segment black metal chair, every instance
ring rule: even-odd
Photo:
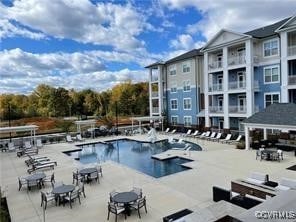
[[[54,201],[54,200],[56,201],[55,195],[53,193],[49,192],[42,192],[41,190],[41,205],[42,207],[44,203],[45,204],[44,207],[45,210],[47,207],[47,203],[50,202]]]
[[[100,183],[99,180],[99,176],[98,172],[94,172],[92,173],[89,175],[88,175],[87,179],[91,181],[94,180],[95,180],[99,183]]]
[[[82,182],[78,184],[78,188],[80,196],[82,193],[85,199],[86,198],[85,191],[84,182]]]
[[[84,178],[82,177],[81,176],[78,171],[75,172],[73,172],[73,179],[72,184],[73,182],[73,185],[76,180],[76,185],[80,184],[79,183],[79,181],[80,181]]]
[[[27,185],[27,181],[26,181],[25,177],[21,177],[23,176],[19,177],[18,176],[19,186],[19,192],[20,190],[21,189],[23,185]]]
[[[70,207],[72,210],[72,201],[75,201],[77,199],[79,200],[79,204],[81,204],[80,198],[79,189],[74,189],[70,194],[65,196],[64,199],[65,200],[69,201]]]
[[[147,212],[146,202],[146,198],[144,195],[144,197],[139,199],[134,203],[129,206],[132,208],[133,208],[138,211],[138,215],[140,219],[141,218],[140,211],[140,210],[143,206],[145,209],[146,214]]]
[[[115,214],[115,222],[117,222],[117,216],[122,213],[124,213],[125,217],[126,220],[125,208],[117,205],[113,202],[108,202],[108,215],[107,220],[109,220],[110,212],[114,214]]]
[[[138,199],[142,198],[142,189],[137,187],[132,187],[134,188],[130,191],[136,193],[138,195]]]
[[[53,185],[55,182],[55,176],[53,172],[50,176],[46,176],[42,181],[43,188],[45,185],[45,183],[50,183],[53,187]]]

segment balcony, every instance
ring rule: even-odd
[[[213,85],[209,85],[209,92],[218,92],[223,91],[223,84],[211,84]]]
[[[229,106],[229,113],[236,113],[243,114],[247,112],[247,107],[245,106]]]
[[[295,56],[296,54],[296,45],[291,45],[293,46],[288,46],[287,48],[288,56]]]
[[[212,113],[223,113],[223,106],[209,106],[209,112]]]
[[[241,82],[243,81],[236,81],[234,82],[229,82],[228,87],[229,90],[232,90],[243,89],[241,90],[246,89],[246,83],[245,81]]]
[[[210,70],[212,70],[222,68],[223,63],[221,59],[220,61],[214,61],[209,63],[208,68]]]
[[[152,76],[151,81],[153,82],[157,82],[159,78],[157,77],[159,76]]]
[[[288,85],[296,85],[296,75],[291,75],[289,76],[288,77]]]
[[[245,56],[246,55],[240,55],[242,56],[237,56],[229,57],[228,60],[228,65],[230,66],[234,65],[238,65],[245,64],[246,63]]]
[[[154,97],[158,97],[158,91],[152,91],[151,96]]]
[[[159,113],[159,107],[152,107],[152,113]]]

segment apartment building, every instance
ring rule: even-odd
[[[201,117],[196,117],[203,107],[203,74],[203,55],[197,48],[188,52],[164,62],[158,62],[145,67],[149,69],[149,92],[150,116],[165,116],[170,125],[192,127],[203,124],[205,118]]]
[[[261,110],[272,103],[285,102],[296,103],[296,16],[279,21],[279,22],[244,33],[240,33],[230,30],[222,29],[200,50],[193,50],[166,62],[153,64],[147,67],[150,71],[150,115],[167,115],[169,123],[187,126],[202,125],[204,120],[205,127],[226,131],[230,130],[243,131],[241,123],[244,119]],[[154,74],[163,81],[157,81],[158,86],[154,86]],[[199,63],[203,60],[203,65]]]

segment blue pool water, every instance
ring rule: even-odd
[[[190,150],[201,150],[201,148],[196,144],[186,142],[181,144],[179,143],[170,143],[166,140],[154,143],[149,143],[141,142],[133,140],[125,139],[121,139],[119,140],[108,141],[105,143],[97,143],[79,146],[80,150],[68,152],[64,152],[68,155],[74,158],[84,164],[94,163],[99,162],[103,162],[107,160],[111,160],[127,166],[134,169],[154,177],[157,178],[179,172],[190,169],[190,168],[180,165],[181,164],[192,161],[184,158],[174,158],[162,161],[155,159],[151,158],[152,155],[160,153],[172,148],[173,147],[181,147],[189,144],[193,148]]]

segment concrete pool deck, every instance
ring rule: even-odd
[[[85,185],[86,198],[81,197],[81,205],[76,201],[73,205],[73,209],[70,209],[69,205],[56,207],[54,203],[49,203],[46,212],[46,221],[107,221],[107,205],[109,198],[109,192],[113,190],[122,191],[128,191],[134,186],[141,187],[147,198],[147,215],[143,209],[140,220],[135,212],[125,221],[161,221],[163,217],[185,208],[189,208],[196,212],[207,211],[214,203],[212,199],[212,185],[230,188],[231,180],[248,177],[251,172],[261,172],[269,174],[270,180],[279,181],[281,177],[296,179],[296,172],[285,169],[295,164],[296,159],[293,153],[284,152],[284,160],[280,162],[255,160],[255,150],[237,150],[234,146],[215,142],[185,138],[200,145],[205,151],[190,151],[170,150],[157,155],[160,159],[175,155],[195,160],[185,164],[193,169],[156,179],[120,164],[109,161],[102,163],[103,171],[103,176],[99,184],[93,183]],[[25,188],[18,192],[18,176],[27,175],[27,167],[24,162],[25,157],[20,158],[16,157],[16,153],[2,152],[0,156],[1,166],[1,187],[5,190],[12,221],[31,222],[43,221],[43,212],[40,206],[40,190],[36,189],[28,192]],[[66,184],[72,184],[72,172],[81,164],[62,152],[77,149],[76,144],[59,143],[46,145],[40,150],[40,154],[58,162],[58,166],[54,169],[56,181],[62,181]],[[120,136],[116,137],[104,137],[93,140],[88,140],[84,143],[96,142],[120,138],[128,138],[143,141],[147,141],[147,134],[127,137]],[[233,215],[240,213],[245,210],[234,208]],[[167,139],[167,135],[158,135],[158,139]],[[124,216],[120,215],[118,221],[124,221]],[[110,221],[114,221],[114,215],[110,214]],[[52,186],[48,186],[42,190],[50,190]],[[45,171],[48,176],[53,171]],[[215,218],[217,213],[209,216]],[[173,137],[179,138],[178,134]]]

